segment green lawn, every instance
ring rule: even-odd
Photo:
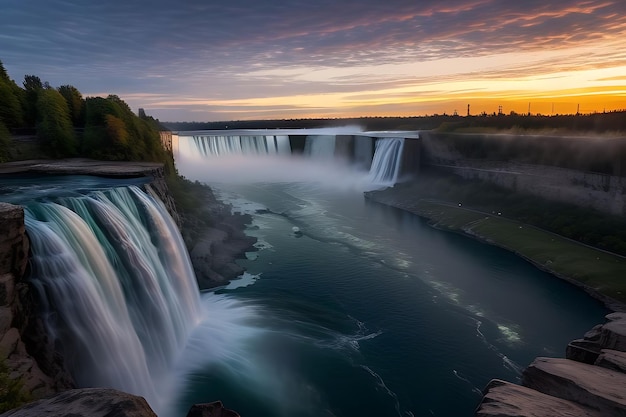
[[[412,198],[409,204],[401,198],[392,198],[383,192],[374,194],[374,200],[404,209],[426,218],[437,228],[464,233],[512,251],[524,257],[546,270],[555,274],[578,282],[618,301],[626,302],[626,258],[586,246],[582,244],[541,229],[495,215],[484,213],[442,202]]]

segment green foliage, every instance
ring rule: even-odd
[[[5,127],[20,127],[23,123],[22,94],[22,90],[16,85],[14,81],[10,79],[1,61],[0,63],[0,123],[4,123]]]
[[[9,158],[9,149],[11,138],[10,132],[0,120],[0,163],[6,162]]]
[[[140,118],[134,114],[125,102],[115,95],[111,95],[106,98],[92,97],[86,99],[85,129],[83,141],[83,151],[85,155],[99,159],[157,161],[164,162],[167,158],[160,141],[159,132],[159,125],[150,117]]]
[[[23,117],[22,106],[19,98],[11,84],[14,84],[13,81],[0,78],[0,122],[3,122],[6,126],[13,127],[17,127],[23,125]]]
[[[422,198],[445,201],[455,204],[462,203],[462,207],[475,209],[487,213],[502,213],[507,218],[527,223],[583,243],[618,254],[626,255],[626,220],[620,217],[601,213],[589,208],[583,208],[564,203],[547,200],[536,196],[517,192],[486,182],[466,180],[452,174],[446,174],[439,172],[422,172],[419,181],[406,186],[411,187],[409,192]]]
[[[43,89],[38,93],[37,107],[37,111],[39,118],[37,125],[37,135],[41,142],[43,147],[57,157],[70,156],[75,156],[77,152],[77,141],[73,129],[67,104],[64,98],[57,90],[51,89]]]
[[[24,89],[23,110],[24,108],[24,121],[27,126],[32,127],[36,125],[38,119],[37,106],[38,96],[41,90],[42,91],[44,86],[39,77],[32,75],[25,75],[23,83]]]
[[[200,237],[203,230],[211,225],[210,221],[213,216],[207,209],[207,201],[216,201],[211,188],[197,181],[192,182],[172,171],[166,177],[169,192],[176,203],[176,208],[181,217],[182,222],[181,233],[188,248],[191,249]]]
[[[59,93],[63,96],[67,103],[71,117],[72,122],[73,126],[78,127],[84,126],[84,118],[85,104],[81,92],[73,86],[69,85],[63,85],[58,88]]]
[[[24,393],[22,389],[24,384],[22,379],[20,378],[15,379],[11,378],[9,370],[4,360],[0,362],[0,413],[3,413],[9,410],[11,410],[25,404],[31,400],[30,396]]]

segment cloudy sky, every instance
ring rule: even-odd
[[[455,112],[465,114],[470,103],[472,113],[503,111],[562,113],[601,111],[626,108],[626,0],[171,0],[0,0],[0,58],[10,75],[20,85],[25,74],[34,74],[54,86],[72,84],[86,96],[117,94],[135,110],[140,107],[163,121],[195,121],[278,118],[413,115]]]

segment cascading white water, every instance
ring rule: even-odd
[[[304,154],[314,159],[323,160],[332,160],[335,155],[335,145],[336,137],[333,135],[307,135],[305,143]]]
[[[399,175],[404,142],[404,138],[381,138],[376,141],[374,156],[369,173],[369,181],[374,184],[387,185],[392,185],[396,183]]]
[[[267,154],[269,155],[278,154],[290,154],[291,150],[289,142],[289,137],[285,135],[254,135],[250,136],[230,135],[205,135],[197,135],[192,137],[196,147],[201,154],[205,156],[211,156]]]
[[[74,198],[65,198],[55,202],[28,204],[26,211],[26,225],[32,248],[31,281],[37,288],[45,308],[48,327],[62,345],[67,364],[80,386],[112,387],[145,397],[156,410],[162,402],[163,387],[173,364],[184,347],[189,334],[201,320],[202,312],[194,274],[185,248],[176,226],[164,207],[136,187],[126,187]]]

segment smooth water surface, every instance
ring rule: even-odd
[[[319,175],[304,181],[302,173],[315,173],[315,166],[302,159],[302,172],[292,172],[293,160],[255,158],[246,165],[246,158],[214,161],[198,159],[190,150],[177,155],[177,167],[185,177],[209,183],[238,211],[251,213],[254,217],[248,233],[258,238],[257,249],[241,262],[249,272],[240,280],[211,294],[242,303],[242,324],[224,330],[225,334],[244,331],[248,336],[236,345],[222,346],[219,337],[207,349],[229,349],[229,360],[210,362],[186,376],[186,392],[179,400],[181,413],[188,404],[219,399],[243,415],[266,416],[471,416],[481,397],[480,391],[492,377],[518,382],[521,370],[537,356],[563,356],[566,344],[603,320],[606,310],[582,291],[539,270],[510,253],[461,236],[432,229],[424,221],[408,213],[364,200],[362,192],[363,182],[353,173],[344,176],[345,168],[318,164]],[[283,168],[286,177],[277,176]]]

